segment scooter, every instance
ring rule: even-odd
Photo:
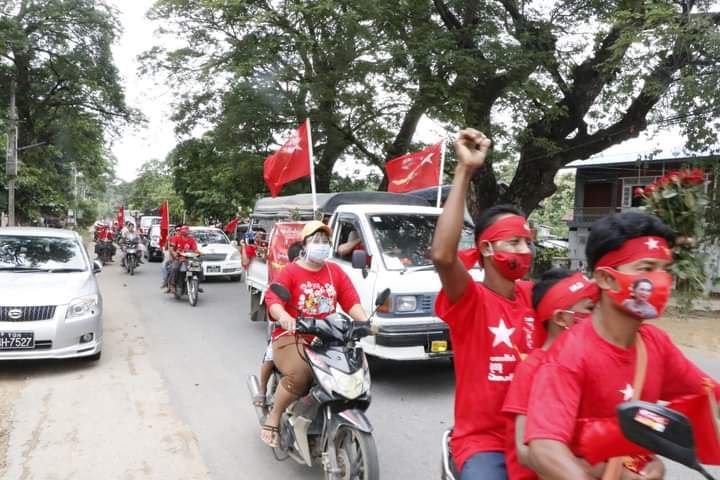
[[[126,241],[124,250],[125,264],[125,269],[132,277],[138,264],[138,245],[137,241]]]
[[[687,418],[680,413],[661,405],[642,401],[631,401],[618,405],[617,413],[622,434],[630,441],[656,454],[681,464],[700,473],[706,480],[716,480],[699,462],[696,455],[691,424]],[[450,449],[450,439],[452,430],[448,430],[443,434],[442,447],[443,456],[442,463],[442,480],[459,480],[460,476],[455,467]]]
[[[179,254],[186,259],[181,264],[175,282],[175,296],[178,300],[182,299],[183,295],[187,294],[189,303],[193,307],[197,305],[200,289],[199,285],[203,270],[202,264],[199,259],[199,255],[191,252]]]
[[[376,447],[372,434],[373,428],[364,413],[370,405],[370,373],[367,360],[358,340],[372,333],[369,322],[355,322],[345,314],[335,313],[322,320],[311,318],[297,318],[295,332],[317,336],[313,344],[305,348],[306,359],[313,372],[314,382],[308,394],[291,404],[281,417],[279,439],[280,446],[274,451],[278,460],[290,458],[309,467],[318,462],[323,466],[325,480],[375,480],[379,478],[379,466]],[[276,370],[270,378],[265,406],[254,405],[259,422],[263,425],[272,405],[281,374]],[[256,398],[260,390],[258,378],[254,374],[247,379],[251,398]],[[285,302],[291,297],[286,287],[273,283],[269,288]],[[376,308],[384,304],[391,291],[387,288],[376,299]]]

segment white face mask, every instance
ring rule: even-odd
[[[306,246],[306,259],[312,263],[321,264],[329,257],[331,249],[329,243],[317,243],[315,244],[311,243]]]

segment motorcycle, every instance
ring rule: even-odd
[[[175,283],[175,296],[178,300],[182,299],[183,295],[187,294],[190,305],[195,306],[197,305],[200,288],[199,285],[203,270],[202,264],[199,258],[199,255],[192,252],[181,253],[181,255],[184,259],[180,266]]]
[[[125,243],[124,250],[125,268],[128,274],[129,273],[132,277],[138,264],[138,242],[133,240],[134,241],[128,241]]]
[[[112,240],[105,238],[107,239],[100,240],[97,246],[97,252],[101,261],[104,265],[112,262],[112,259],[114,247]]]
[[[372,434],[373,428],[364,413],[370,405],[370,374],[367,359],[358,341],[371,333],[370,322],[355,322],[343,313],[335,313],[320,321],[313,318],[297,318],[296,323],[296,333],[316,335],[316,341],[305,348],[306,360],[312,369],[314,381],[309,393],[292,403],[281,416],[278,451],[286,455],[278,461],[290,458],[299,463],[312,467],[319,459],[326,480],[375,480],[379,478],[379,466],[376,447]],[[281,378],[281,373],[275,370],[269,382],[265,406],[253,404],[259,421],[262,426],[271,409],[275,391]],[[260,390],[258,378],[254,374],[247,380],[251,398],[256,398]],[[286,288],[273,283],[270,289],[285,301],[291,297]],[[391,292],[387,288],[377,298],[376,307],[383,305]]]
[[[630,401],[619,405],[617,411],[621,431],[628,440],[656,454],[681,464],[700,473],[706,480],[716,480],[698,461],[695,449],[695,443],[691,425],[688,419],[683,414],[661,405],[642,401]],[[452,428],[444,433],[442,443],[442,480],[456,480],[461,477],[455,468],[450,449],[450,440]]]

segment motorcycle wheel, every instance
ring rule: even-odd
[[[199,284],[197,277],[193,276],[188,277],[187,281],[188,299],[191,306],[196,306],[198,301],[198,292]]]
[[[178,281],[178,278],[177,279],[176,277],[175,286],[176,284],[174,294],[176,299],[181,300],[184,293],[185,284],[185,280],[186,279],[182,278],[182,281]],[[178,273],[177,277],[180,277],[182,276]]]
[[[135,261],[136,261],[134,256],[130,256],[126,261],[129,274],[132,276],[134,275],[135,267]]]
[[[344,426],[339,429],[335,438],[337,461],[340,470],[340,474],[335,476],[326,471],[325,476],[325,480],[375,480],[379,479],[379,466],[376,446],[372,435]]]

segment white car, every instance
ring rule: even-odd
[[[209,227],[190,227],[190,236],[194,238],[202,255],[201,258],[205,277],[228,276],[232,281],[240,281],[243,272],[240,253],[235,242],[231,242],[223,231],[217,228]]]
[[[102,298],[95,277],[102,269],[100,263],[91,261],[79,235],[74,231],[45,228],[22,227],[0,228],[0,331],[0,360],[35,359],[82,357],[92,360],[99,360],[101,353],[103,336],[102,319]]]

